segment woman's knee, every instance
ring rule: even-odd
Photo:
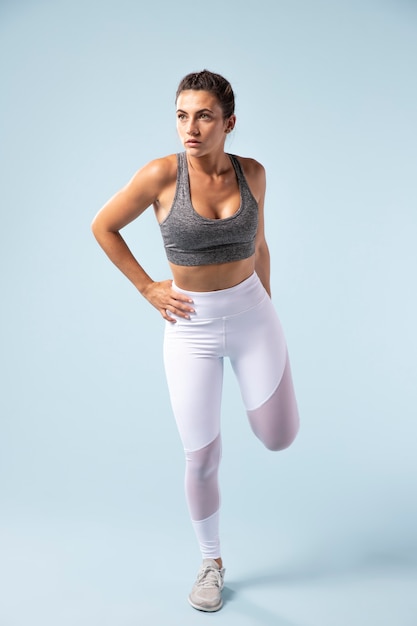
[[[216,439],[206,446],[198,450],[192,451],[186,451],[185,455],[186,459],[186,469],[188,476],[193,476],[195,481],[204,482],[209,479],[213,474],[217,473],[221,457],[221,440],[219,435]]]
[[[283,376],[277,388],[268,400],[258,408],[248,411],[248,416],[251,427],[254,433],[268,449],[275,451],[282,450],[289,447],[295,439],[299,430],[299,417],[297,404],[293,387],[289,363],[287,363]]]
[[[292,427],[283,429],[276,432],[258,433],[257,435],[267,449],[274,451],[281,451],[289,447],[294,442],[299,430],[299,424],[298,420],[294,419]]]

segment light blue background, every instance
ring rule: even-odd
[[[139,3],[129,0],[17,1],[0,2],[1,124],[1,485],[0,626],[67,626],[198,625],[208,619],[229,626],[415,626],[417,622],[416,381],[417,7],[413,0],[282,0]],[[111,265],[90,235],[90,221],[102,204],[147,160],[182,149],[175,134],[174,92],[182,75],[205,67],[229,77],[236,92],[238,124],[227,150],[262,161],[268,171],[267,232],[272,258],[272,295],[287,334],[303,426],[295,446],[280,455],[265,451],[249,431],[235,382],[228,369],[224,400],[222,487],[222,536],[227,575],[224,610],[212,617],[193,611],[185,601],[200,561],[183,496],[183,455],[169,407],[162,365],[162,320]],[[169,277],[157,226],[151,211],[125,230],[125,237],[155,280]]]

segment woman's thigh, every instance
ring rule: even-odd
[[[287,350],[285,338],[280,322],[269,296],[265,293],[265,298],[252,309],[230,319],[227,334],[231,363],[239,383],[246,410],[252,410],[262,405],[272,394],[278,386],[283,375],[287,360]]]
[[[218,350],[217,328],[212,324],[206,323],[200,326],[196,323],[178,322],[174,324],[167,323],[164,340],[164,363],[171,404],[183,445],[185,450],[190,451],[198,450],[209,444],[219,435],[220,428],[221,401],[223,378],[223,359]]]
[[[270,449],[277,450],[285,448],[292,443],[298,431],[299,419],[286,343],[280,322],[271,301],[268,296],[261,304],[234,321],[235,326],[231,362],[239,383],[242,396],[252,429],[258,438]]]

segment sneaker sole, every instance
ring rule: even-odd
[[[195,609],[204,612],[215,612],[221,609],[223,605],[223,601],[221,599],[219,604],[213,607],[204,607],[193,603],[190,597],[188,597],[188,600],[191,606]]]

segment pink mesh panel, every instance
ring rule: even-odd
[[[259,407],[255,409],[247,411],[250,424],[253,431],[268,449],[278,451],[286,448],[292,443],[296,436],[299,428],[299,418],[297,405],[292,380],[290,365],[288,357],[282,378],[277,388],[269,399]]]
[[[219,434],[216,439],[206,446],[198,450],[192,451],[186,451],[185,487],[187,500],[192,520],[203,520],[214,514],[219,509],[220,501],[218,478],[218,472],[221,456],[221,438]]]

